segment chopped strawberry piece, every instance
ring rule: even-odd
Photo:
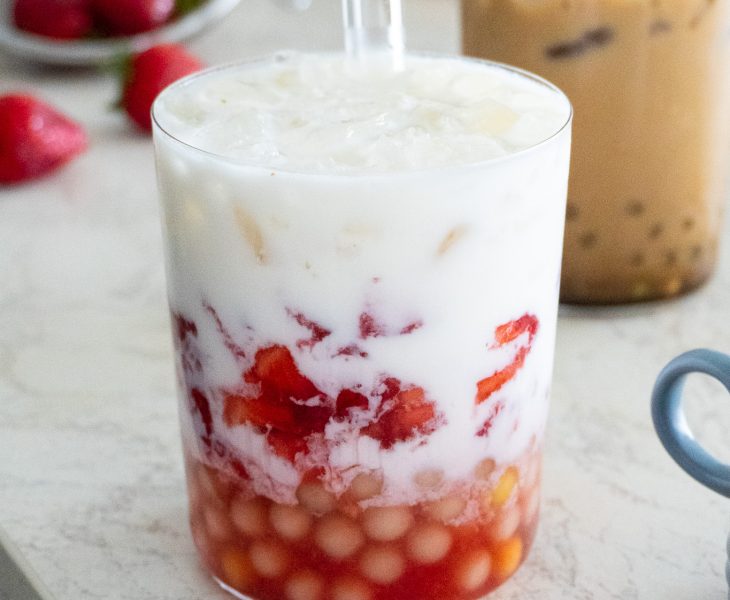
[[[498,326],[495,330],[495,343],[490,347],[498,348],[516,340],[524,333],[528,333],[528,339],[523,345],[519,346],[512,361],[504,368],[481,380],[477,384],[477,391],[474,403],[478,405],[487,400],[490,396],[501,388],[516,375],[517,371],[522,367],[526,358],[530,351],[534,337],[537,332],[539,323],[536,317],[532,315],[526,314],[520,318]]]
[[[306,439],[301,436],[273,430],[267,434],[267,441],[277,455],[288,460],[293,463],[298,455],[302,453],[306,453],[308,449]]]
[[[335,417],[342,419],[348,417],[350,412],[354,409],[367,410],[369,406],[368,398],[364,395],[349,389],[344,389],[337,395]]]
[[[425,399],[424,390],[419,387],[413,387],[398,392],[394,399],[392,406],[386,409],[380,414],[375,422],[363,429],[362,433],[379,441],[382,448],[387,449],[393,446],[397,442],[406,441],[413,438],[418,434],[425,435],[431,433],[436,429],[437,421],[437,414],[433,404]]]
[[[247,480],[251,479],[251,477],[244,465],[236,458],[231,458],[229,461],[230,466],[239,478]]]
[[[205,301],[203,305],[205,309],[215,321],[217,330],[222,337],[227,349],[235,356],[239,358],[245,358],[246,354],[244,350],[237,344],[235,342],[220,318],[216,310]]]
[[[201,439],[207,446],[211,446],[211,437],[213,433],[213,422],[209,402],[206,396],[197,388],[193,388],[190,392],[191,404],[190,409],[193,417],[195,429]]]
[[[401,388],[401,382],[396,378],[392,377],[388,377],[382,380],[382,384],[385,389],[380,395],[383,402],[385,402],[393,398],[400,392]]]
[[[260,350],[256,353],[254,367],[245,375],[246,381],[253,382],[259,381],[266,387],[269,392],[278,392],[282,399],[294,398],[300,400],[306,400],[322,394],[311,381],[301,374],[288,348],[280,345],[274,345]]]
[[[496,418],[500,413],[504,407],[503,402],[496,402],[492,407],[489,416],[477,433],[477,436],[484,437],[488,436]]]
[[[423,321],[417,320],[408,323],[399,329],[394,327],[390,328],[378,321],[371,313],[364,311],[359,315],[359,333],[360,339],[365,339],[373,337],[378,337],[390,335],[407,335],[415,331],[423,326]]]
[[[376,322],[374,316],[367,312],[361,312],[359,319],[359,331],[360,339],[366,339],[370,337],[378,337],[384,335],[384,328],[382,324]]]
[[[294,413],[292,409],[295,405],[291,404],[285,404],[277,402],[273,403],[263,397],[247,397],[236,395],[227,395],[224,399],[224,408],[223,417],[224,421],[229,427],[247,423],[263,428],[270,427],[291,432],[297,430]]]
[[[401,329],[400,334],[405,335],[409,334],[422,327],[424,322],[420,321],[415,321],[408,324]]]
[[[364,351],[355,344],[352,344],[341,348],[336,352],[335,356],[358,356],[364,358],[368,358],[368,353]]]
[[[325,328],[313,321],[307,318],[300,312],[295,312],[287,308],[287,313],[301,326],[309,330],[310,332],[310,337],[296,341],[297,348],[312,347],[331,334],[331,331]]]
[[[513,341],[523,333],[528,332],[531,342],[538,329],[539,322],[535,316],[526,314],[519,318],[498,326],[495,330],[495,338],[496,346],[501,346]]]
[[[188,335],[195,337],[197,337],[197,327],[195,323],[187,319],[180,314],[179,313],[171,312],[172,320],[175,326],[175,332],[180,343],[183,342]]]

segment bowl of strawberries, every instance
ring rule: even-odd
[[[104,63],[121,54],[141,52],[159,43],[176,42],[193,36],[224,17],[238,4],[239,0],[2,0],[0,4],[0,49],[23,58],[51,64],[84,66]]]

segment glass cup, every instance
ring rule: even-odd
[[[505,72],[556,98],[565,110],[565,121],[535,146],[500,158],[462,166],[380,174],[304,173],[241,163],[176,139],[164,129],[164,102],[213,74],[235,76],[246,64],[191,76],[167,89],[154,104],[154,136],[166,242],[169,299],[172,318],[192,534],[202,561],[222,587],[237,596],[259,600],[462,599],[480,597],[509,578],[523,561],[534,539],[538,517],[542,442],[550,391],[570,142],[570,104],[555,87],[528,74],[477,61],[442,59]]]
[[[562,273],[561,300],[578,303],[610,303],[638,301],[675,296],[703,284],[714,269],[724,196],[728,140],[728,98],[730,0],[672,0],[667,2],[599,0],[462,0],[464,53],[520,66],[549,79],[564,90],[575,107],[575,128]]]

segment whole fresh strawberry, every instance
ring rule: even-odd
[[[135,123],[145,131],[151,131],[151,119],[150,112],[152,104],[159,93],[166,87],[177,80],[187,75],[202,69],[204,65],[199,59],[190,54],[181,46],[174,44],[163,44],[151,48],[133,57],[129,64],[124,83],[121,100],[121,106]]]
[[[175,10],[175,0],[91,0],[95,16],[102,30],[112,35],[130,35],[155,29],[169,20]]]
[[[15,0],[13,15],[14,22],[17,28],[35,34],[58,39],[76,39],[84,37],[90,33],[93,23],[90,4],[90,0]]]
[[[12,94],[0,96],[0,184],[15,183],[38,177],[57,168],[85,150],[88,142],[86,134],[81,126],[60,113],[52,107],[29,95]]]

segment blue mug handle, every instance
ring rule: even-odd
[[[696,349],[682,354],[670,361],[660,373],[656,381],[652,395],[652,417],[656,431],[664,447],[676,462],[691,476],[704,485],[726,497],[730,497],[730,466],[717,460],[702,448],[694,438],[688,426],[682,404],[682,392],[685,378],[688,374],[696,372],[707,374],[721,382],[730,393],[730,356],[715,351],[704,349]]]

